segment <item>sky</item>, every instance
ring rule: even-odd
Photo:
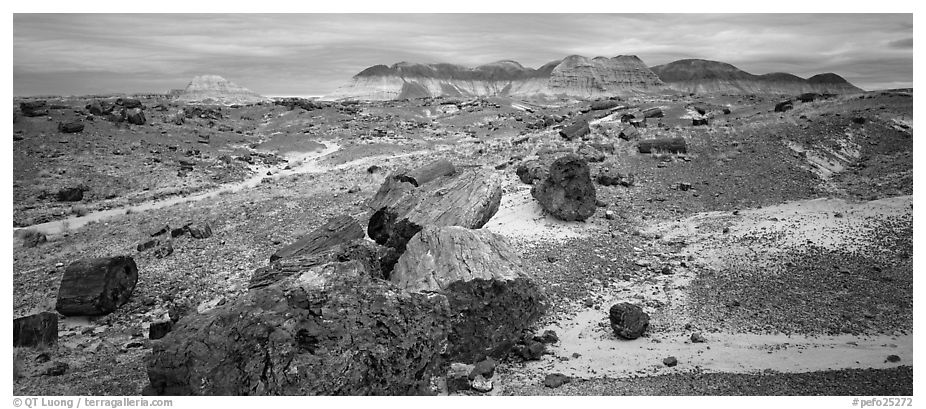
[[[162,92],[186,86],[196,75],[215,74],[266,96],[324,95],[349,82],[352,76],[369,66],[404,61],[422,63],[443,62],[474,66],[509,58],[533,68],[570,55],[597,56],[638,55],[649,67],[691,57],[726,62],[751,73],[789,72],[805,78],[832,71],[865,90],[913,86],[913,14],[48,14],[13,14],[13,95],[80,95],[106,93]]]

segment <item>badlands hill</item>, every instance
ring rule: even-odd
[[[515,61],[505,60],[472,68],[447,63],[421,64],[402,62],[390,66],[376,65],[368,68],[355,75],[350,82],[337,89],[328,99],[385,100],[442,96],[456,97],[477,96],[515,96],[519,97],[556,96],[587,98],[680,92],[708,94],[718,93],[737,94],[798,94],[808,92],[841,94],[863,91],[834,73],[819,74],[807,79],[789,73],[752,74],[726,63],[696,59],[688,59],[648,68],[638,56],[622,55],[611,58],[602,57],[588,58],[576,54],[560,60],[550,62],[536,69],[525,67]]]
[[[218,75],[203,75],[195,77],[178,97],[176,101],[191,104],[220,105],[248,105],[266,101],[270,101],[270,99],[238,85]]]
[[[808,92],[841,94],[846,93],[863,92],[860,88],[854,86],[838,75],[831,73],[819,74],[806,79],[787,73],[774,73],[759,75],[749,73],[727,63],[697,59],[685,59],[650,68],[669,88],[677,91],[695,93],[717,93],[798,94]]]
[[[490,95],[513,96],[564,95],[578,97],[592,97],[628,94],[662,89],[662,83],[637,56],[597,57],[592,59],[575,55],[561,60],[550,62],[536,69],[524,67],[516,61],[504,60],[472,68],[451,64],[418,64],[402,62],[390,66],[378,65],[366,69],[355,75],[349,83],[339,88],[329,99],[354,98],[369,100],[384,100],[436,96],[486,96]]]

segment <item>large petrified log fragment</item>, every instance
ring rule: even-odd
[[[641,153],[666,152],[671,153],[687,153],[687,144],[684,138],[680,137],[674,138],[664,138],[644,140],[639,141],[638,146],[638,151]]]
[[[436,292],[445,295],[449,301],[453,319],[446,356],[448,360],[458,362],[476,362],[488,356],[499,358],[513,346],[523,332],[542,312],[541,295],[537,286],[522,268],[522,261],[503,238],[487,230],[475,230],[454,226],[427,226],[412,239],[396,265],[390,280],[407,291],[427,293]]]
[[[291,244],[280,249],[271,255],[270,260],[272,262],[281,259],[301,255],[310,255],[353,240],[363,238],[364,234],[362,227],[355,219],[347,215],[341,215],[329,219],[325,224]]]
[[[445,297],[437,294],[414,294],[403,291],[387,281],[372,279],[359,261],[318,266],[268,287],[249,292],[240,298],[204,313],[186,316],[162,339],[154,343],[146,366],[150,383],[146,392],[163,395],[400,395],[417,394],[427,389],[431,375],[437,375],[441,361],[439,355],[447,340],[449,308]]]
[[[388,175],[383,184],[367,205],[374,210],[393,205],[403,198],[407,193],[424,184],[445,176],[450,176],[454,174],[456,170],[452,163],[445,159],[441,159],[412,170],[400,169]]]
[[[550,167],[548,175],[544,181],[533,186],[531,191],[532,195],[548,213],[559,219],[567,221],[584,220],[594,214],[596,207],[596,193],[594,185],[591,180],[589,168],[586,161],[577,155],[569,154],[555,160]]]
[[[423,166],[410,171],[399,171],[394,177],[401,181],[409,183],[417,187],[423,184],[442,176],[451,175],[455,172],[455,168],[449,160],[445,159],[440,159],[427,164]]]
[[[63,315],[67,316],[84,315],[104,315],[111,312],[128,301],[134,290],[138,279],[138,270],[133,258],[126,256],[82,259],[70,264],[66,269],[62,278],[57,297],[56,310]]]
[[[359,261],[374,278],[387,279],[389,273],[385,271],[381,261],[397,257],[390,254],[393,250],[362,239],[356,239],[348,242],[339,243],[310,252],[272,261],[269,266],[256,269],[252,275],[249,284],[249,289],[261,288],[275,283],[285,278],[305,271],[313,267],[335,262]],[[386,263],[389,271],[391,271],[394,260]]]
[[[369,236],[379,244],[394,248],[400,253],[404,251],[405,244],[426,225],[445,226],[460,226],[468,228],[481,228],[498,210],[502,195],[501,178],[492,171],[480,169],[468,169],[451,176],[444,176],[417,187],[411,188],[391,204],[378,208],[371,217],[367,231]]]
[[[44,312],[14,319],[13,324],[13,347],[19,347],[51,346],[57,344],[58,332],[58,317],[56,313],[52,312]]]

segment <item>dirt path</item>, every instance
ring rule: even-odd
[[[178,204],[194,202],[224,194],[236,192],[259,185],[266,179],[309,173],[319,173],[328,170],[328,168],[317,164],[320,159],[340,149],[340,145],[335,142],[324,142],[324,149],[313,152],[289,152],[286,158],[297,165],[287,169],[282,166],[273,170],[271,175],[267,175],[264,169],[254,169],[257,173],[253,176],[242,181],[223,185],[219,188],[192,195],[147,202],[90,213],[84,216],[68,218],[21,228],[33,230],[49,235],[58,235],[70,230],[79,228],[89,223],[101,221],[129,213],[135,213],[172,206]],[[17,228],[13,231],[21,229]]]

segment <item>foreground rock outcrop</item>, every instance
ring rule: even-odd
[[[568,221],[585,220],[594,214],[596,207],[596,192],[590,176],[590,172],[587,162],[579,156],[574,154],[569,154],[555,160],[551,165],[547,176],[542,183],[536,184],[532,187],[531,194],[548,213],[561,220]]]
[[[454,226],[438,227],[429,225],[414,236],[396,265],[390,280],[404,290],[415,293],[439,293],[448,297],[452,318],[451,329],[446,357],[451,361],[476,362],[488,356],[499,358],[509,351],[527,327],[542,313],[540,290],[523,269],[521,259],[501,236],[486,230],[475,230]]]
[[[251,291],[242,297],[207,312],[183,317],[166,336],[155,343],[147,367],[150,384],[145,392],[162,395],[411,395],[426,392],[431,376],[436,374],[441,361],[439,355],[446,342],[450,322],[449,305],[444,295],[409,293],[386,281],[373,279],[359,260],[318,266],[267,287]]]

